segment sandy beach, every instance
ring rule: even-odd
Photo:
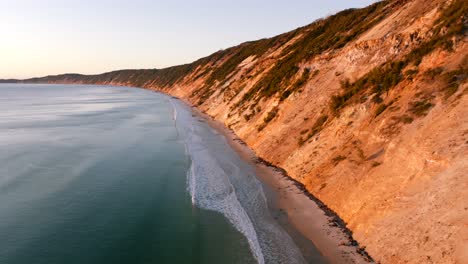
[[[345,227],[345,223],[333,212],[317,199],[305,191],[301,184],[290,178],[282,169],[275,167],[259,158],[256,155],[235,133],[220,122],[203,113],[195,107],[192,107],[193,111],[226,138],[229,145],[247,162],[255,168],[256,174],[264,185],[264,190],[267,195],[270,209],[272,214],[288,232],[298,245],[307,260],[313,263],[313,259],[307,258],[310,254],[308,246],[307,248],[308,243],[313,243],[323,256],[331,263],[372,263],[374,262],[352,237],[351,232]]]

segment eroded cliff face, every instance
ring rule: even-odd
[[[187,100],[231,128],[262,158],[285,169],[291,177],[305,184],[307,190],[324,202],[347,222],[355,237],[377,262],[388,263],[466,263],[468,248],[468,210],[466,202],[468,198],[468,147],[467,54],[467,1],[413,0],[409,1],[384,1],[362,10],[350,10],[271,39],[245,43],[190,64],[163,70],[123,71],[94,76],[68,75],[31,80],[37,81],[108,84],[138,86],[162,91]]]

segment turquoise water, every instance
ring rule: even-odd
[[[246,164],[229,148],[224,139],[201,120],[191,114],[190,109],[176,100],[164,95],[140,89],[121,87],[2,84],[0,88],[0,263],[16,264],[93,263],[305,263],[304,259],[291,238],[270,216],[262,189],[251,168]]]

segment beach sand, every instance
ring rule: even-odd
[[[257,176],[264,186],[264,190],[267,196],[270,209],[272,214],[291,236],[303,253],[305,257],[310,263],[314,263],[314,253],[309,245],[313,243],[323,257],[330,263],[372,263],[373,261],[352,237],[351,232],[345,227],[345,223],[333,212],[317,199],[305,191],[301,184],[288,177],[286,172],[269,164],[257,157],[253,151],[228,128],[220,122],[203,113],[193,106],[193,111],[209,124],[213,128],[225,137],[228,143],[244,160],[255,168]]]

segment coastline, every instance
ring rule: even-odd
[[[347,228],[345,223],[340,217],[317,198],[305,190],[302,184],[293,179],[281,168],[275,166],[257,156],[251,148],[236,135],[234,131],[221,122],[203,112],[186,100],[161,91],[147,88],[126,85],[106,84],[80,84],[84,85],[99,85],[129,87],[148,90],[166,95],[182,102],[191,108],[192,112],[197,115],[223,136],[228,144],[238,153],[241,158],[255,169],[256,175],[263,185],[268,199],[268,205],[273,216],[295,241],[307,259],[307,248],[303,248],[308,243],[312,243],[329,263],[375,263],[371,256],[353,239],[351,230]]]
[[[253,150],[230,129],[220,122],[200,110],[185,100],[169,95],[174,98],[179,100],[190,106],[193,112],[207,122],[211,127],[224,136],[227,142],[239,155],[242,159],[254,168],[258,178],[262,183],[268,199],[268,205],[272,214],[298,245],[307,260],[311,260],[308,253],[307,243],[312,243],[318,249],[320,254],[330,263],[374,263],[374,261],[352,236],[352,232],[346,227],[346,223],[334,212],[328,208],[325,204],[308,192],[302,184],[289,177],[285,171],[256,156]]]

